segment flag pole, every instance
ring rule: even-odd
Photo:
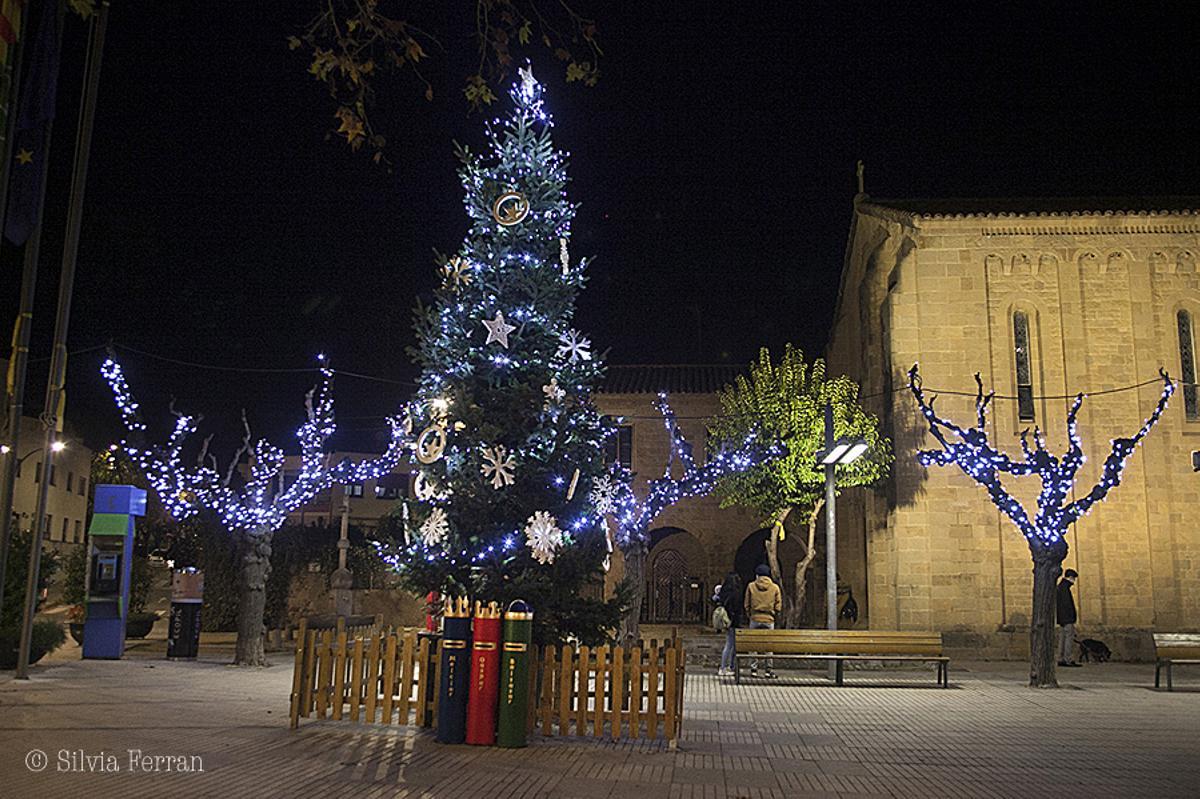
[[[44,208],[48,157],[42,159],[41,189],[38,200],[37,217],[39,224],[25,244],[19,306],[13,329],[12,347],[6,380],[5,404],[7,431],[4,442],[10,450],[2,457],[0,475],[0,611],[4,605],[7,559],[13,527],[12,521],[16,474],[20,458],[19,447],[32,317],[40,239],[40,221]],[[14,45],[12,79],[2,152],[3,162],[0,166],[0,247],[7,218],[11,170],[16,127],[19,111],[17,107],[22,65],[29,26],[30,8],[22,11],[18,37]],[[53,121],[46,121],[45,146],[48,155]]]
[[[108,0],[101,2],[98,18],[93,19],[86,66],[84,88],[81,104],[70,197],[64,242],[55,332],[50,371],[42,419],[45,426],[43,450],[44,465],[39,491],[30,556],[23,621],[16,675],[17,679],[28,679],[29,658],[42,546],[46,523],[45,517],[56,442],[63,412],[67,354],[67,339],[92,133],[109,6]]]
[[[12,526],[11,521],[20,428],[21,403],[17,398],[17,415],[13,416],[12,411],[19,375],[23,392],[25,358],[21,358],[21,368],[18,372],[16,362],[10,362],[5,381],[5,402],[4,407],[6,426],[3,441],[9,448],[0,461],[0,613],[3,609],[8,553]],[[22,10],[10,61],[4,66],[7,80],[6,113],[3,144],[0,148],[0,201],[0,248],[3,244],[2,226],[7,214],[8,183],[15,132],[21,69],[28,15]],[[18,343],[22,329],[28,330],[28,323],[22,323],[26,316],[31,314],[35,274],[28,274],[29,270],[23,270],[19,310],[14,324],[12,360],[18,358]]]

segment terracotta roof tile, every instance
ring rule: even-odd
[[[615,365],[606,365],[605,377],[597,392],[609,394],[652,394],[664,391],[674,394],[714,393],[725,386],[732,384],[736,376],[747,373],[744,367],[726,364],[707,364],[687,365],[671,364]]]

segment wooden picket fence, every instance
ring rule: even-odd
[[[529,729],[545,736],[564,735],[622,738],[665,738],[674,744],[682,729],[685,656],[681,642],[672,638],[661,643],[652,640],[634,648],[547,646],[536,652],[536,667],[530,669]],[[297,728],[300,718],[329,718],[367,724],[434,726],[440,678],[440,642],[408,629],[349,637],[345,628],[308,630],[303,622],[297,632],[290,714],[291,728]]]
[[[621,738],[664,738],[673,743],[679,740],[682,728],[685,669],[685,653],[681,642],[674,638],[660,646],[656,640],[628,649],[621,647],[542,647],[536,716],[542,736],[563,735]]]

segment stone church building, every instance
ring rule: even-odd
[[[1026,541],[976,484],[955,467],[921,468],[912,453],[933,445],[906,384],[906,370],[919,361],[925,389],[938,395],[938,413],[967,424],[974,418],[974,372],[997,394],[988,425],[993,443],[1019,455],[1019,431],[1037,426],[1045,431],[1051,451],[1063,451],[1070,395],[1088,391],[1078,424],[1088,458],[1075,489],[1082,494],[1094,484],[1113,437],[1134,435],[1153,408],[1162,388],[1155,380],[1161,365],[1181,384],[1160,424],[1128,462],[1123,483],[1070,530],[1067,566],[1078,570],[1079,635],[1106,640],[1119,657],[1146,656],[1150,631],[1200,630],[1200,405],[1196,392],[1197,326],[1200,322],[1200,197],[1112,200],[876,200],[862,194],[856,197],[828,355],[831,370],[859,381],[866,406],[880,417],[895,447],[896,463],[888,482],[877,490],[850,489],[839,500],[839,574],[854,587],[865,624],[878,629],[941,630],[954,648],[980,654],[1021,656],[1027,652],[1032,573]],[[1007,480],[1011,494],[1033,507],[1039,480],[1028,477]]]

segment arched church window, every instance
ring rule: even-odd
[[[1181,380],[1183,384],[1183,394],[1186,420],[1200,420],[1200,405],[1198,405],[1198,393],[1196,373],[1195,350],[1192,316],[1188,310],[1179,310],[1177,314],[1177,322],[1181,367]]]
[[[1015,311],[1013,315],[1014,345],[1019,420],[1024,421],[1035,421],[1035,411],[1031,359],[1030,339],[1028,315],[1023,311]]]

